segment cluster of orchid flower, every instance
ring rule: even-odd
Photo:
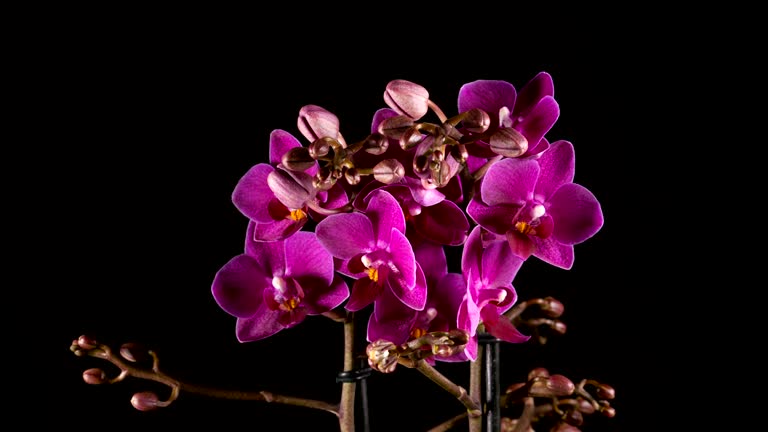
[[[487,333],[500,340],[518,344],[531,338],[519,331],[524,307],[535,305],[545,317],[535,321],[563,332],[565,327],[558,319],[564,306],[551,297],[518,303],[513,281],[524,262],[531,256],[562,269],[572,268],[575,246],[596,234],[604,223],[600,203],[588,189],[574,182],[574,145],[563,140],[550,143],[545,137],[559,116],[551,75],[541,72],[518,91],[506,81],[477,80],[460,87],[457,115],[449,118],[431,99],[425,87],[402,79],[389,82],[383,95],[387,107],[374,112],[370,136],[350,144],[342,135],[338,117],[317,105],[306,105],[299,111],[298,128],[307,145],[285,130],[275,130],[270,134],[269,163],[255,164],[236,185],[232,197],[235,207],[249,219],[244,252],[228,261],[213,278],[212,295],[223,310],[237,318],[236,335],[240,342],[258,341],[301,323],[309,315],[323,315],[350,324],[353,314],[372,305],[367,324],[367,357],[371,369],[391,373],[397,364],[418,368],[465,403],[470,418],[482,414],[476,396],[447,381],[433,367],[436,361],[457,362],[478,360],[478,337]],[[580,413],[599,411],[611,416],[612,388],[590,380],[577,386],[565,377],[534,371],[528,383],[510,387],[509,396],[523,392],[520,402],[535,395],[564,400],[550,410],[560,418],[552,430],[577,430]],[[445,247],[462,247],[461,273],[449,271]],[[164,406],[155,396],[136,400],[137,408]],[[603,397],[594,397],[584,389],[591,383]],[[345,357],[345,370],[353,370],[352,355]],[[505,427],[523,427],[527,422],[514,420]],[[350,430],[349,412],[341,430]],[[346,410],[337,408],[334,412],[341,418]],[[75,341],[72,350],[84,349]]]

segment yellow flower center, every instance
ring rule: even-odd
[[[369,278],[374,282],[378,282],[379,274],[378,269],[376,268],[368,268],[367,271]]]
[[[424,329],[420,328],[415,328],[410,332],[410,336],[413,338],[418,338],[423,336],[428,332]]]
[[[535,235],[534,228],[531,224],[522,221],[515,223],[515,229],[519,231],[521,233],[527,235],[532,233],[532,231]]]
[[[297,210],[291,210],[289,216],[288,214],[288,218],[295,221],[299,221],[305,218],[306,218],[306,214],[303,210],[299,209],[295,209]]]
[[[280,304],[280,308],[284,310],[289,312],[297,308],[300,303],[301,303],[301,299],[297,297],[293,297],[289,299],[288,299]]]

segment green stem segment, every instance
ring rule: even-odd
[[[464,388],[454,383],[435,369],[435,368],[423,360],[420,360],[415,363],[415,368],[423,374],[459,400],[467,409],[470,416],[471,417],[481,416],[481,411],[480,406],[476,399],[472,398],[466,391]]]
[[[355,428],[354,410],[355,404],[356,383],[352,382],[344,382],[342,385],[342,390],[340,406],[338,412],[340,432],[354,432]],[[350,371],[354,369],[354,339],[355,335],[353,314],[350,313],[347,320],[344,323],[344,371]]]

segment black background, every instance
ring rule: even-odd
[[[183,30],[127,26],[112,32],[108,21],[97,30],[69,28],[64,37],[45,40],[44,106],[52,147],[37,157],[47,185],[41,247],[45,260],[31,277],[49,279],[46,349],[56,367],[44,369],[49,392],[41,400],[48,419],[155,429],[168,426],[183,428],[213,422],[225,427],[246,424],[253,430],[334,430],[338,424],[331,414],[298,408],[214,400],[183,394],[171,407],[147,414],[135,411],[128,402],[135,391],[164,389],[133,379],[111,386],[88,386],[81,381],[81,371],[104,363],[75,357],[68,350],[71,340],[86,332],[115,347],[126,341],[142,342],[160,354],[162,370],[179,379],[218,387],[258,390],[336,401],[341,391],[334,379],[342,364],[342,327],[322,317],[309,317],[302,325],[260,342],[239,344],[234,337],[235,320],[217,307],[209,291],[215,272],[242,249],[246,220],[230,203],[231,190],[251,165],[267,160],[269,132],[279,128],[300,136],[296,127],[297,111],[305,104],[317,104],[337,114],[348,142],[367,135],[374,110],[385,106],[381,95],[388,80],[404,78],[426,86],[433,100],[449,115],[455,114],[459,86],[477,79],[505,79],[519,88],[541,70],[551,73],[562,115],[547,138],[570,140],[576,148],[576,182],[588,187],[601,202],[606,224],[595,237],[576,247],[575,266],[566,272],[529,259],[514,282],[521,299],[551,294],[565,303],[568,333],[546,345],[504,345],[502,386],[525,379],[528,369],[541,366],[574,379],[593,378],[615,386],[617,418],[609,420],[588,416],[584,431],[640,430],[657,415],[649,406],[649,375],[658,368],[660,351],[648,348],[659,320],[649,320],[648,258],[637,245],[650,231],[639,203],[652,193],[642,181],[654,170],[642,158],[651,141],[643,120],[652,106],[658,119],[665,107],[650,101],[661,72],[675,74],[672,64],[659,68],[660,59],[618,25],[591,36],[559,38],[556,44],[530,38],[470,37],[462,33],[421,38],[409,45],[390,37],[374,38],[358,49],[353,32],[340,32],[327,40],[319,30],[293,43],[279,33],[190,25]],[[462,411],[459,403],[416,372],[401,367],[392,375],[374,375],[369,381],[372,430],[424,430]],[[468,364],[440,364],[438,369],[465,386]]]

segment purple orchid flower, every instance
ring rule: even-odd
[[[575,171],[574,149],[571,143],[566,141],[557,141],[537,158],[517,159],[504,159],[492,165],[482,179],[479,192],[468,205],[467,212],[479,225],[496,235],[505,236],[513,253],[524,260],[533,255],[546,262],[561,268],[571,269],[574,259],[574,245],[583,242],[597,233],[603,224],[602,210],[595,196],[583,186],[572,183]]]
[[[353,311],[359,310],[380,298],[383,293],[389,291],[402,303],[415,310],[423,310],[426,300],[426,284],[423,273],[417,264],[411,245],[405,235],[405,219],[401,208],[394,196],[384,191],[378,190],[372,193],[365,214],[358,212],[332,215],[327,217],[316,226],[317,239],[333,256],[341,260],[339,271],[344,274],[356,279],[346,309]]]
[[[462,272],[466,281],[466,292],[458,314],[458,327],[469,332],[471,341],[464,353],[473,360],[471,349],[476,350],[478,325],[482,322],[487,332],[504,341],[515,343],[527,341],[530,337],[522,334],[505,318],[500,316],[517,302],[517,295],[512,283],[524,260],[514,256],[504,242],[498,241],[487,244],[484,248],[481,236],[482,227],[476,226],[470,234],[463,251],[462,260]]]
[[[389,292],[382,293],[374,304],[374,312],[368,321],[368,340],[371,342],[382,339],[398,344],[434,331],[449,331],[457,328],[457,319],[459,307],[466,292],[466,286],[460,274],[448,273],[446,257],[442,246],[428,241],[423,241],[413,248],[419,268],[423,269],[427,287],[427,300],[423,310],[418,311],[406,306]],[[440,360],[451,361],[441,356]]]
[[[554,98],[554,88],[551,76],[545,72],[541,72],[520,89],[519,94],[513,85],[505,81],[493,80],[479,80],[463,85],[460,90],[458,101],[459,112],[464,112],[477,108],[487,112],[492,122],[489,130],[494,131],[488,142],[479,141],[477,145],[468,146],[468,151],[474,156],[484,158],[495,157],[496,153],[490,149],[495,146],[495,141],[503,142],[510,139],[520,140],[520,136],[524,137],[517,154],[508,156],[521,157],[539,154],[547,148],[548,142],[542,138],[551,128],[559,116],[559,107]],[[474,160],[473,165],[480,164]]]
[[[337,208],[347,203],[346,194],[340,186],[327,191],[317,192],[313,185],[311,176],[318,171],[316,165],[303,172],[295,172],[283,169],[281,165],[282,156],[293,148],[301,147],[300,142],[291,134],[282,130],[274,130],[270,136],[270,164],[261,163],[254,166],[240,179],[233,192],[232,199],[237,209],[255,224],[253,231],[255,241],[272,241],[285,239],[300,230],[308,220],[308,215],[312,215],[313,219],[321,220],[324,216],[315,212],[312,208]]]
[[[321,246],[313,232],[299,232],[284,241],[266,242],[252,241],[254,224],[250,224],[246,240],[245,253],[234,257],[217,272],[212,285],[213,297],[223,310],[237,318],[236,334],[239,341],[244,342],[259,340],[296,325],[308,315],[319,315],[341,305],[349,296],[349,289],[341,277],[335,273],[332,256]]]

